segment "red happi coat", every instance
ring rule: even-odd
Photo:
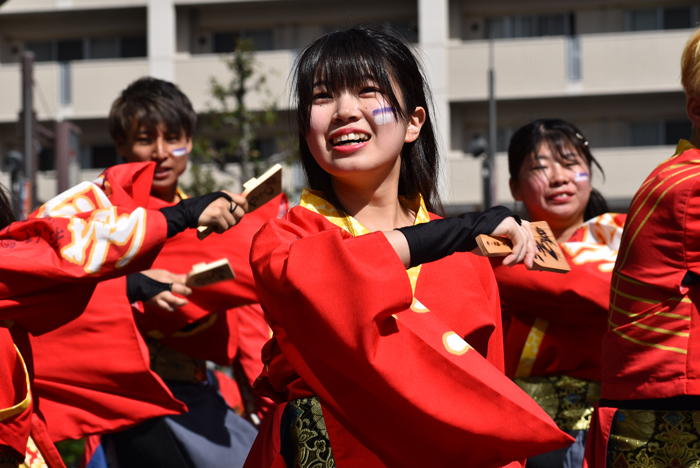
[[[13,223],[0,232],[0,248],[2,255],[0,274],[0,329],[0,444],[9,446],[24,455],[30,433],[51,466],[63,466],[60,457],[48,438],[44,424],[35,412],[35,398],[33,386],[34,364],[29,335],[41,335],[57,328],[76,318],[85,308],[98,281],[148,268],[165,240],[167,229],[165,218],[160,212],[138,208],[149,195],[155,163],[123,165],[106,171],[93,183],[84,182],[49,201],[27,220]],[[140,409],[160,404],[159,398],[168,396],[155,393],[151,400],[142,404]],[[70,348],[59,358],[69,360],[72,355],[90,350]],[[69,375],[61,382],[67,389],[73,384]],[[101,333],[100,339],[111,342],[111,333]],[[146,356],[137,353],[128,357],[142,361]]]
[[[340,467],[443,466],[496,467],[571,444],[572,439],[562,433],[545,413],[503,374],[501,331],[498,291],[489,261],[464,252],[421,266],[415,282],[415,297],[407,271],[382,232],[355,236],[328,220],[337,220],[327,204],[314,212],[305,207],[295,207],[281,220],[273,220],[261,229],[254,241],[251,258],[260,298],[274,335],[262,354],[267,368],[256,387],[282,402],[310,396],[319,396],[336,464]],[[286,467],[280,452],[280,426],[284,402],[265,420],[245,466],[250,467]]]
[[[41,409],[45,416],[52,440],[78,439],[90,435],[123,430],[150,418],[186,411],[185,405],[171,397],[169,404],[147,413],[134,411],[142,401],[149,401],[153,396],[152,385],[158,385],[160,392],[170,393],[159,377],[150,370],[148,359],[126,368],[119,359],[99,363],[89,354],[80,354],[69,360],[58,359],[56,350],[68,347],[89,348],[98,355],[108,354],[127,355],[142,349],[148,355],[143,337],[157,338],[167,346],[193,357],[228,365],[237,357],[251,385],[262,370],[260,351],[271,334],[260,308],[248,259],[253,235],[267,220],[277,217],[281,209],[286,211],[286,198],[281,195],[257,210],[246,215],[238,225],[221,235],[213,234],[202,240],[198,240],[196,230],[187,230],[167,240],[152,266],[179,274],[187,274],[194,264],[228,258],[237,278],[232,281],[224,281],[202,288],[195,288],[186,305],[173,312],[168,312],[156,307],[132,307],[126,296],[125,279],[118,279],[100,284],[81,317],[62,328],[33,340],[38,348],[35,358],[37,365],[36,387]],[[83,382],[81,391],[66,393],[59,383],[66,372]],[[173,205],[151,196],[141,202],[150,211]],[[97,341],[97,334],[106,329],[120,337],[120,343],[104,343]],[[264,411],[270,402],[257,401]],[[101,417],[108,411],[110,418]]]
[[[698,345],[700,316],[697,305],[700,301],[700,285],[684,286],[682,282],[688,271],[700,276],[700,151],[685,140],[681,140],[674,156],[659,165],[644,182],[632,200],[611,285],[609,309],[609,330],[603,338],[602,398],[613,400],[657,399],[688,395],[700,395],[700,349]],[[587,451],[588,467],[604,466],[609,433],[616,407],[599,408],[592,424]]]
[[[572,270],[565,275],[548,272],[527,271],[522,263],[511,267],[502,267],[500,259],[493,261],[499,265],[494,270],[499,287],[504,320],[505,374],[511,378],[563,375],[597,381],[601,381],[601,342],[607,327],[607,315],[611,274],[617,255],[625,215],[608,213],[589,220],[578,229],[567,242],[559,244]]]

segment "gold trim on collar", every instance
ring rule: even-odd
[[[371,232],[352,216],[344,216],[328,201],[324,199],[322,192],[307,189],[303,189],[301,197],[300,206],[323,216],[330,222],[343,229],[354,236],[369,234]],[[423,199],[419,194],[419,204],[414,225],[430,222],[430,216]],[[407,270],[413,293],[415,294],[415,289],[421,265],[418,265]],[[401,199],[409,204],[411,202]]]
[[[687,140],[683,139],[681,139],[678,144],[675,151],[675,154],[678,155],[688,150],[695,149],[697,149],[694,145]]]

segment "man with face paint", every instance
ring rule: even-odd
[[[260,350],[269,337],[269,331],[259,304],[248,260],[253,234],[269,219],[275,217],[287,204],[283,195],[245,216],[248,201],[240,195],[233,195],[229,212],[240,221],[228,234],[212,235],[200,242],[194,231],[186,236],[176,236],[169,240],[153,263],[153,269],[128,277],[126,283],[104,282],[96,291],[84,314],[59,333],[44,337],[42,349],[50,349],[50,344],[63,340],[84,341],[84,349],[100,345],[90,342],[90,330],[97,326],[105,326],[105,307],[109,308],[108,319],[117,322],[130,321],[141,334],[141,348],[149,350],[151,372],[157,374],[176,398],[187,405],[188,412],[180,415],[159,417],[144,421],[130,420],[128,408],[109,409],[120,416],[111,426],[76,428],[60,424],[69,415],[76,421],[76,408],[51,401],[42,402],[54,440],[125,430],[101,437],[89,438],[86,460],[94,453],[91,466],[98,467],[105,458],[109,466],[228,467],[242,466],[257,432],[255,425],[268,405],[265,401],[253,399],[250,388],[262,369]],[[189,100],[174,84],[153,78],[142,78],[129,85],[113,104],[109,118],[109,130],[119,153],[127,162],[152,161],[156,163],[148,208],[170,206],[187,197],[178,187],[178,178],[185,171],[196,122],[196,115]],[[185,285],[185,275],[195,264],[212,262],[223,258],[228,259],[236,274],[236,281],[224,281],[193,290]],[[233,365],[236,383],[218,371],[214,373],[207,369],[206,360],[225,366]],[[139,379],[149,377],[136,374],[129,392],[138,397],[140,389]],[[149,394],[139,397],[147,401]]]

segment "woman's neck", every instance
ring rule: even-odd
[[[379,231],[387,231],[414,224],[416,213],[403,206],[398,197],[398,187],[400,168],[400,157],[396,170],[392,169],[388,176],[373,178],[368,174],[364,177],[348,180],[341,178],[333,178],[333,185],[336,196],[348,214],[352,216],[365,227],[372,232]]]
[[[562,243],[567,242],[576,231],[580,228],[583,223],[583,218],[575,222],[564,226],[554,226],[550,224],[550,227],[558,243]]]

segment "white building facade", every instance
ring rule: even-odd
[[[386,23],[418,45],[431,83],[444,152],[443,192],[450,212],[473,208],[481,205],[481,162],[470,155],[466,148],[476,134],[488,136],[488,71],[491,60],[495,71],[498,125],[497,202],[511,205],[505,151],[510,134],[520,126],[540,117],[561,117],[580,127],[605,171],[605,180],[597,173],[593,181],[615,209],[624,210],[646,175],[673,152],[678,137],[690,138],[690,126],[685,115],[685,101],[679,79],[679,60],[685,42],[700,18],[700,6],[693,0],[533,0],[526,2],[515,0],[399,0],[340,2],[326,0],[9,0],[0,5],[0,160],[11,150],[22,147],[16,136],[16,119],[21,106],[21,79],[18,61],[23,49],[36,53],[34,103],[40,121],[49,128],[56,120],[69,120],[81,128],[81,161],[85,180],[94,177],[103,168],[117,162],[107,129],[107,115],[112,101],[132,80],[149,75],[175,82],[191,99],[197,112],[206,112],[212,105],[209,93],[211,76],[226,82],[229,73],[219,54],[232,49],[237,38],[252,38],[261,71],[266,73],[269,93],[250,93],[248,105],[255,110],[274,99],[282,117],[276,128],[258,134],[258,146],[263,156],[276,152],[275,137],[289,130],[288,76],[299,50],[324,32],[361,23]],[[55,174],[49,141],[41,152],[39,198],[45,200],[55,194]]]

